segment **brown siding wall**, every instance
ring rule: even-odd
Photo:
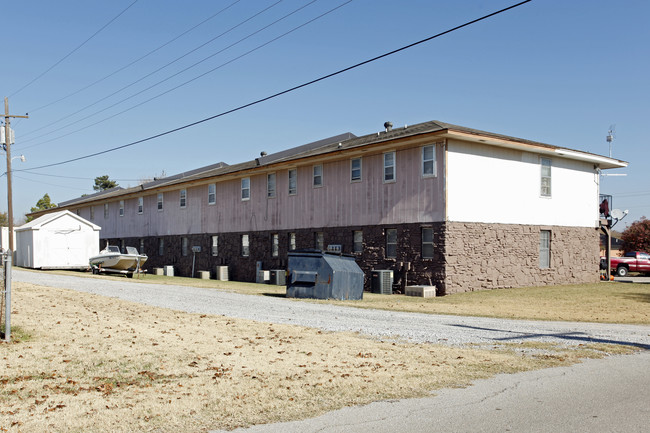
[[[599,277],[599,231],[593,228],[471,223],[457,223],[449,222],[446,228],[446,279],[445,286],[447,294],[485,289],[537,286],[556,284],[572,284],[597,282]],[[551,260],[549,269],[540,269],[539,262],[540,230],[551,230]]]

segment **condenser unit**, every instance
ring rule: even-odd
[[[373,293],[384,294],[392,295],[393,275],[393,270],[372,270],[371,275],[371,284]]]

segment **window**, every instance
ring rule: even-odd
[[[540,193],[542,197],[551,197],[551,159],[547,158],[540,158],[541,168],[541,189]]]
[[[550,253],[551,231],[549,230],[540,230],[540,241],[539,252],[540,258],[539,265],[541,269],[545,269],[550,268]]]
[[[355,159],[351,159],[350,165],[351,169],[351,180],[352,182],[356,182],[361,181],[362,177],[362,159],[360,158],[353,158]]]
[[[93,220],[94,218],[94,206],[90,206],[90,220]]]
[[[211,205],[216,204],[216,184],[213,183],[208,185],[208,204]]]
[[[315,232],[314,237],[314,244],[316,249],[323,251],[324,249],[324,236],[323,232]]]
[[[104,219],[108,219],[109,215],[109,205],[110,204],[106,203],[104,205]]]
[[[388,152],[384,154],[384,182],[395,182],[395,151],[392,152]]]
[[[297,193],[297,169],[291,169],[289,170],[288,171],[288,191],[289,195],[296,195]]]
[[[140,238],[139,244],[139,248],[138,252],[143,255],[145,247],[143,246],[145,245],[144,238]]]
[[[181,209],[182,208],[186,208],[187,200],[187,193],[186,189],[182,189],[179,194],[180,202],[179,201]]]
[[[80,209],[77,209],[76,212],[77,215],[80,215]]]
[[[294,251],[296,248],[296,233],[292,232],[290,234],[289,232],[288,244],[288,248],[290,251]]]
[[[122,239],[121,241],[120,239],[120,249],[122,253],[126,253],[125,242],[126,241]]]
[[[250,178],[246,177],[241,179],[241,199],[244,200],[249,200],[250,198]]]
[[[163,209],[163,193],[158,193],[157,196],[157,209],[158,211],[162,211]]]
[[[397,258],[397,229],[386,229],[385,233],[386,239],[386,258]]]
[[[124,201],[122,200],[120,200],[119,205],[119,216],[122,217],[124,216]]]
[[[275,173],[271,173],[267,175],[267,198],[272,198],[276,197],[276,175]]]
[[[321,165],[316,165],[314,166],[313,167],[313,187],[322,187],[323,185],[323,166]]]
[[[422,146],[422,173],[423,177],[436,177],[436,164],[435,145]]]
[[[218,235],[213,235],[212,238],[211,250],[212,256],[217,256],[218,254]]]
[[[164,240],[163,238],[159,238],[158,241],[158,254],[159,256],[163,256],[164,254]]]
[[[138,200],[138,208],[137,212],[138,214],[142,214],[143,212],[143,197],[139,197]]]
[[[363,232],[361,231],[354,231],[353,234],[353,252],[356,253],[362,253],[363,251]]]
[[[422,227],[422,239],[421,254],[422,258],[433,258],[434,251],[433,234],[433,228],[429,227]]]
[[[272,256],[274,257],[278,257],[279,255],[279,235],[277,234],[272,234]]]
[[[250,253],[249,239],[249,235],[247,234],[243,234],[245,235],[241,235],[242,257],[248,257]]]
[[[187,256],[189,248],[188,249],[189,241],[187,237],[182,237],[182,256]]]

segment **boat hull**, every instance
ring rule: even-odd
[[[147,261],[147,256],[143,255],[123,254],[110,254],[101,254],[90,258],[90,263],[91,267],[96,267],[102,269],[110,269],[120,271],[136,271],[139,263],[140,268]]]

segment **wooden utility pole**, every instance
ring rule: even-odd
[[[11,143],[10,122],[10,118],[28,118],[28,116],[10,115],[9,112],[9,106],[8,99],[6,96],[4,100],[5,112],[5,144],[7,168],[7,189],[8,211],[9,242],[9,248],[13,255],[14,249],[13,233],[14,229],[13,212],[12,199],[12,181],[11,158]]]

